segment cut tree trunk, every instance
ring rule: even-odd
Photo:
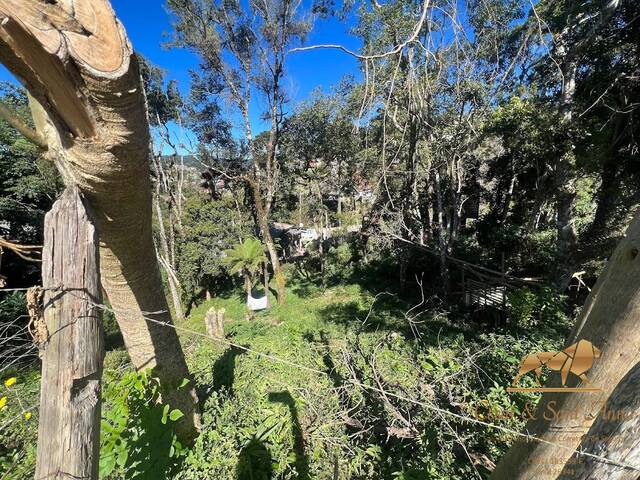
[[[640,216],[638,216],[627,230],[625,237],[619,244],[590,294],[568,340],[567,346],[585,338],[601,350],[601,357],[594,359],[593,367],[586,373],[589,381],[603,392],[575,392],[545,393],[540,400],[536,412],[537,419],[529,422],[525,429],[530,434],[564,446],[565,448],[538,442],[518,442],[508,451],[493,473],[491,478],[515,480],[521,479],[556,478],[579,444],[581,435],[587,432],[596,418],[604,401],[621,398],[613,389],[624,389],[625,378],[640,359],[640,331],[637,327],[637,321],[640,316],[640,254]],[[556,374],[552,379],[550,387],[559,384],[559,378]],[[557,416],[552,412],[565,412]],[[547,419],[542,415],[547,411]],[[591,478],[607,478],[596,476]]]
[[[561,478],[576,480],[598,479],[619,480],[637,480],[640,475],[640,444],[638,440],[640,436],[640,397],[638,393],[638,386],[640,382],[640,364],[638,364],[622,379],[605,404],[602,405],[599,415],[589,430],[580,446],[580,450],[587,453],[612,460],[608,463],[591,457],[575,454],[562,471]],[[629,465],[636,468],[629,468],[621,465]]]
[[[101,382],[104,352],[100,305],[102,301],[100,288],[98,243],[96,231],[77,188],[69,186],[46,216],[43,258],[44,313],[48,336],[42,350],[42,370],[39,430],[35,478],[65,479],[69,478],[98,479],[101,406]]]
[[[213,307],[208,310],[205,318],[207,331],[210,337],[217,339],[225,339],[224,328],[224,323],[225,309],[218,310]]]
[[[144,94],[138,65],[123,27],[107,0],[62,0],[54,3],[37,0],[0,0],[0,61],[20,79],[33,97],[32,108],[38,132],[48,141],[48,154],[56,163],[67,185],[78,185],[92,208],[99,237],[102,285],[114,310],[131,359],[137,369],[153,368],[165,390],[164,400],[185,414],[176,424],[178,436],[187,444],[197,435],[199,420],[195,388],[174,390],[184,379],[190,377],[176,331],[169,327],[171,319],[162,284],[153,242],[151,225],[152,211],[149,156],[150,135]]]

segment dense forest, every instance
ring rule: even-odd
[[[187,52],[194,61],[181,83],[163,66],[155,65],[126,35],[132,24],[118,20],[109,0],[0,0],[0,62],[7,68],[0,95],[0,480],[33,478],[142,479],[536,479],[639,478],[640,263],[640,163],[636,111],[640,106],[640,3],[636,0],[376,0],[357,2],[269,0],[153,0],[167,11],[166,35],[153,41],[170,55]],[[334,85],[316,84],[303,99],[296,92],[289,64],[302,55],[313,69],[332,69],[317,58],[349,58],[356,67]],[[310,41],[327,25],[339,25],[358,47]]]

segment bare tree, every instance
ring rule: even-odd
[[[299,19],[297,9],[298,3],[291,0],[251,0],[246,8],[236,0],[217,3],[200,0],[169,0],[168,5],[175,16],[173,45],[188,48],[196,53],[201,59],[200,71],[202,76],[194,85],[209,92],[225,93],[228,99],[240,114],[250,167],[248,172],[242,176],[250,188],[255,218],[268,251],[276,282],[279,303],[283,303],[285,295],[285,280],[275,243],[269,230],[269,220],[278,183],[279,173],[277,154],[286,97],[283,85],[286,54],[291,45],[302,40],[309,28],[309,24]],[[259,92],[268,105],[263,117],[270,122],[268,140],[263,151],[256,144],[251,118],[252,94]]]

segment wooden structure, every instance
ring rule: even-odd
[[[449,257],[448,261],[460,270],[462,293],[462,303],[467,307],[474,307],[479,308],[494,307],[502,310],[507,306],[508,298],[508,292],[515,288],[520,288],[526,286],[538,286],[539,282],[534,279],[529,278],[525,279],[512,276],[508,274],[470,263],[462,260]]]
[[[132,364],[139,370],[156,368],[155,374],[163,386],[178,385],[190,375],[176,330],[165,327],[172,319],[165,295],[153,240],[150,168],[150,130],[139,62],[122,24],[117,18],[109,0],[0,0],[0,62],[17,77],[29,92],[35,132],[27,132],[56,165],[66,185],[77,185],[95,213],[94,219],[100,238],[101,283],[114,311]],[[164,392],[162,399],[184,414],[175,424],[176,432],[182,444],[191,444],[199,432],[200,418],[195,383],[187,387]]]
[[[463,302],[465,306],[490,307],[505,308],[507,301],[507,285],[494,285],[471,279],[467,279],[464,284],[463,291]]]
[[[43,255],[44,314],[48,337],[43,344],[41,392],[36,473],[34,478],[63,479],[73,478],[98,479],[99,441],[101,402],[101,381],[104,353],[100,311],[101,295],[98,247],[96,231],[77,188],[69,186],[45,217],[45,244]]]

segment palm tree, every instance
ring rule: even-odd
[[[242,272],[245,280],[245,288],[248,295],[250,295],[254,282],[255,277],[261,267],[266,261],[265,248],[262,242],[258,239],[254,237],[247,237],[241,242],[237,244],[231,249],[225,250],[226,257],[222,261],[231,268],[229,270],[231,274]]]

